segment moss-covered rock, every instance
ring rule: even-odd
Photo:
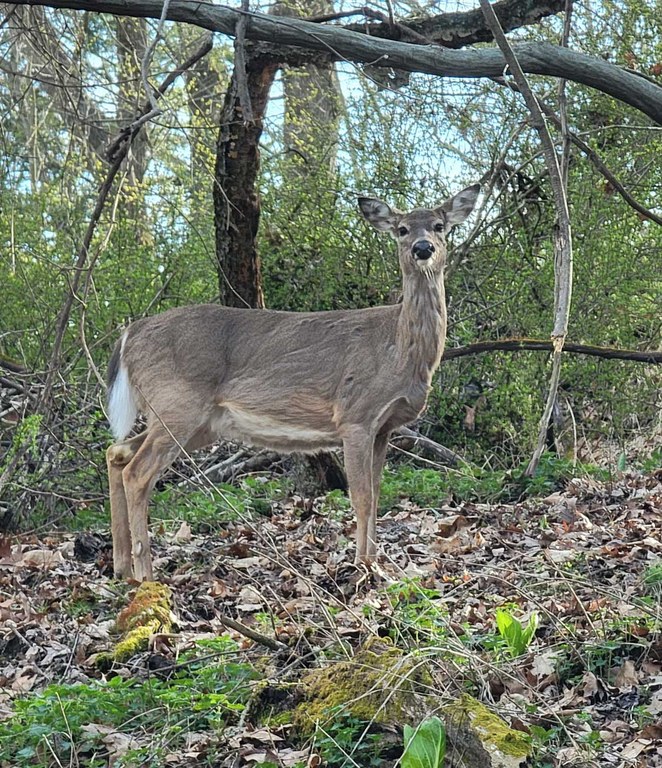
[[[420,659],[404,654],[398,649],[380,642],[374,642],[362,649],[351,659],[334,663],[325,668],[311,671],[302,678],[299,688],[299,702],[291,712],[291,720],[302,737],[313,734],[317,723],[324,725],[340,715],[351,717],[361,721],[400,726],[404,723],[415,723],[426,714],[424,693],[429,694],[432,681]]]
[[[471,696],[464,695],[444,709],[448,745],[447,752],[448,768],[518,768],[531,753],[531,740],[527,734],[511,729],[505,721]]]
[[[157,582],[143,582],[136,591],[129,605],[120,612],[115,627],[122,633],[122,637],[115,646],[112,654],[115,661],[122,662],[139,652],[147,649],[150,636],[159,632],[170,632],[172,628],[171,591],[167,586]]]

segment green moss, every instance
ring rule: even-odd
[[[122,662],[141,651],[147,649],[150,636],[159,632],[170,632],[172,628],[171,613],[171,590],[165,585],[155,582],[143,582],[136,591],[130,604],[119,614],[115,627],[124,635],[116,645],[112,654],[115,661]]]
[[[129,605],[119,613],[116,625],[118,630],[125,632],[143,625],[147,622],[156,619],[165,627],[170,627],[171,621],[171,591],[169,587],[158,582],[143,582],[137,589]]]
[[[468,719],[472,728],[478,736],[484,748],[489,752],[497,751],[504,755],[516,758],[525,758],[530,755],[532,747],[530,737],[525,733],[511,729],[500,717],[492,712],[484,705],[465,693],[457,701],[445,708],[446,719],[460,729]]]
[[[423,691],[431,685],[431,678],[417,659],[403,655],[400,650],[380,643],[373,643],[358,652],[353,659],[339,662],[323,669],[312,671],[301,679],[302,701],[291,711],[292,720],[302,737],[311,734],[318,722],[325,722],[341,713],[362,721],[383,724],[399,724],[417,721],[424,713]]]

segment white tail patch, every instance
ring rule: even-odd
[[[129,380],[127,368],[124,364],[122,357],[126,336],[123,337],[121,349],[119,368],[116,377],[111,386],[108,393],[108,414],[112,432],[116,440],[123,440],[129,433],[135,421],[138,411],[134,396],[132,387]]]

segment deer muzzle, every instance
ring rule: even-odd
[[[435,251],[434,245],[429,240],[419,240],[412,246],[412,253],[415,259],[423,261],[431,258]]]

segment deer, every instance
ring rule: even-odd
[[[282,452],[314,453],[342,447],[351,504],[356,514],[356,563],[369,566],[377,559],[377,513],[382,473],[391,431],[415,420],[425,407],[433,375],[440,363],[446,342],[447,320],[444,279],[448,231],[468,218],[474,207],[481,187],[476,183],[437,206],[402,212],[378,199],[360,196],[357,203],[364,218],[379,232],[389,234],[396,242],[402,281],[401,303],[358,309],[306,312],[234,308],[211,304],[178,307],[132,322],[121,335],[108,364],[108,415],[115,441],[107,450],[114,572],[118,578],[153,579],[148,526],[148,501],[159,475],[179,456],[223,439]],[[139,412],[146,417],[146,429],[128,438]]]

